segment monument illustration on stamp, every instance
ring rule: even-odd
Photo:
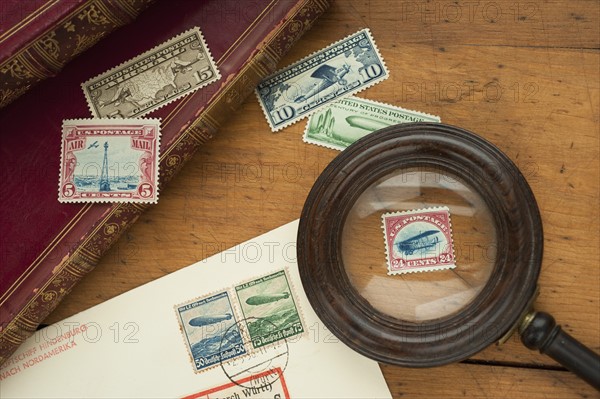
[[[445,207],[433,208],[386,213],[382,215],[382,220],[386,251],[388,275],[418,272],[449,269],[456,268],[449,208]]]
[[[247,354],[243,338],[238,328],[231,302],[227,291],[216,294],[176,306],[177,315],[187,348],[196,371],[202,371],[217,365],[223,361]]]
[[[303,333],[304,328],[285,270],[281,270],[271,274],[234,287],[236,292],[248,330],[253,347],[258,348]]]
[[[62,146],[59,192],[59,202],[138,202],[155,203],[158,198],[158,169],[160,141],[160,119],[80,119],[63,121]]]
[[[96,117],[114,117],[118,118],[139,117],[159,108],[181,97],[218,80],[221,76],[200,30],[196,27],[187,31],[124,63],[83,83],[82,87],[92,114]]]

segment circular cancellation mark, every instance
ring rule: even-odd
[[[221,346],[225,343],[229,342],[238,331],[241,334],[244,347],[246,348],[247,354],[231,359],[220,360],[220,365],[223,371],[230,381],[241,387],[260,390],[266,388],[275,382],[280,378],[288,364],[289,352],[288,343],[285,338],[272,344],[253,349],[252,342],[247,326],[248,323],[259,318],[250,317],[236,322],[226,330],[221,339]],[[265,319],[260,319],[264,323],[272,324],[274,331],[278,326]]]

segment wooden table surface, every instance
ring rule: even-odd
[[[339,0],[282,61],[281,67],[364,27],[370,28],[390,71],[389,79],[363,92],[359,96],[441,116],[443,122],[468,128],[494,143],[520,167],[537,197],[544,225],[544,252],[537,309],[551,312],[567,331],[597,352],[600,348],[599,198],[600,4],[596,1],[419,1]],[[47,320],[52,323],[298,218],[306,196],[317,176],[339,152],[302,142],[305,120],[275,134],[271,133],[255,97],[251,96],[211,142],[204,146],[167,188],[161,191],[159,203],[144,214]],[[466,362],[427,370],[381,365],[393,397],[424,397],[598,397],[598,393],[545,356],[526,350],[515,336],[503,345],[489,347]]]

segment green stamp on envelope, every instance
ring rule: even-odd
[[[271,274],[245,283],[235,287],[237,295],[248,330],[253,347],[256,348],[271,344],[303,333],[304,329],[296,303],[285,270],[281,270]]]
[[[304,142],[319,145],[334,149],[342,150],[357,140],[372,132],[395,124],[417,122],[440,122],[440,117],[416,111],[409,110],[387,104],[352,96],[337,101],[329,107],[311,115],[306,128],[304,136]]]

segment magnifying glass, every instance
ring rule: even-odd
[[[305,203],[300,220],[297,246],[300,275],[309,300],[321,320],[343,342],[358,352],[379,362],[412,367],[438,366],[463,360],[518,330],[525,346],[549,355],[600,391],[600,357],[561,329],[550,314],[533,311],[543,252],[542,222],[534,196],[524,177],[510,159],[491,143],[464,129],[442,124],[417,123],[392,126],[373,133],[352,144],[330,163],[316,181]]]

